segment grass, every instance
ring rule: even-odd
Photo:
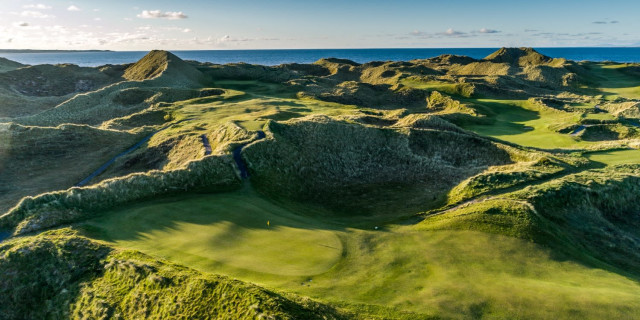
[[[594,75],[599,77],[599,86],[598,90],[603,94],[605,99],[610,100],[614,100],[620,97],[630,99],[640,99],[640,81],[638,78],[623,72],[621,69],[627,66],[624,64],[592,63],[589,71]]]
[[[118,314],[125,318],[201,318],[212,314],[238,318],[360,318],[409,319],[432,318],[585,318],[636,318],[640,313],[638,206],[640,150],[612,150],[634,144],[636,131],[622,125],[611,113],[590,113],[596,103],[640,97],[640,81],[613,63],[584,64],[591,87],[563,86],[567,69],[515,66],[541,62],[531,49],[502,57],[514,66],[483,61],[460,66],[393,63],[354,66],[328,61],[311,66],[215,66],[186,62],[165,52],[154,52],[125,71],[114,67],[113,74],[134,80],[73,97],[57,108],[35,115],[37,110],[17,111],[24,101],[36,101],[43,110],[59,98],[9,95],[10,110],[0,117],[29,116],[15,120],[23,124],[50,125],[71,121],[95,126],[32,127],[6,124],[0,130],[0,180],[0,215],[7,194],[32,194],[66,186],[77,175],[94,169],[108,156],[122,151],[145,134],[170,122],[185,120],[155,135],[149,143],[114,165],[105,177],[122,177],[87,188],[63,190],[25,199],[0,220],[2,227],[23,235],[67,224],[98,242],[83,238],[66,229],[7,239],[0,247],[0,318],[99,318]],[[242,184],[229,154],[236,146],[254,141],[257,130],[265,130],[268,137],[243,149],[242,156],[252,176]],[[538,151],[498,143],[484,136],[539,149],[571,149],[571,154]],[[568,133],[581,124],[602,122],[575,138]],[[215,155],[203,159],[202,134],[211,142]],[[346,308],[347,314],[299,296]],[[226,276],[265,286],[268,290],[230,280]],[[193,271],[158,259],[168,260],[200,271]],[[565,112],[534,102],[546,101]],[[127,249],[141,250],[154,258]]]
[[[454,230],[416,231],[414,227],[389,226],[379,230],[353,228],[347,223],[336,224],[332,218],[322,217],[313,209],[292,212],[267,201],[248,188],[238,192],[207,196],[193,196],[149,202],[110,212],[79,227],[90,235],[109,241],[118,246],[136,249],[210,273],[221,274],[284,291],[307,296],[345,307],[356,312],[369,310],[374,306],[382,306],[390,317],[397,317],[399,310],[430,316],[454,317],[537,318],[574,318],[597,319],[605,317],[617,318],[640,313],[640,285],[635,281],[604,270],[590,268],[554,255],[551,251],[525,240],[473,231]]]
[[[473,92],[473,88],[468,84],[453,83],[441,81],[424,81],[419,79],[413,78],[406,78],[400,81],[400,83],[408,87],[416,89],[433,90],[443,92],[448,94],[454,96],[470,97]]]
[[[153,145],[159,143],[169,136],[181,133],[205,133],[213,128],[233,122],[250,131],[262,130],[263,126],[270,120],[282,121],[314,114],[323,114],[336,116],[341,115],[359,114],[362,109],[355,106],[345,105],[312,99],[299,99],[295,97],[295,93],[280,84],[267,83],[259,81],[226,80],[228,81],[218,81],[214,84],[224,89],[225,93],[218,96],[189,99],[174,103],[170,106],[172,118],[179,120],[184,119],[192,119],[187,122],[158,134],[149,144]]]
[[[569,113],[541,107],[535,104],[525,100],[469,99],[469,102],[477,104],[486,108],[493,114],[488,116],[496,121],[491,124],[475,124],[463,125],[464,128],[475,132],[481,135],[489,136],[524,146],[548,149],[584,147],[590,144],[587,142],[579,141],[569,135],[557,132],[553,128],[565,125],[578,123],[580,119],[580,113]]]
[[[613,165],[628,164],[640,164],[640,150],[636,149],[632,149],[628,150],[618,150],[610,151],[596,152],[585,154],[590,160],[602,163],[613,166]]]
[[[89,225],[100,229],[109,239],[119,246],[134,248],[171,260],[206,269],[210,269],[221,262],[232,270],[246,270],[250,272],[269,273],[284,276],[310,276],[325,272],[339,260],[342,253],[341,240],[332,231],[317,229],[323,225],[311,217],[304,218],[254,195],[249,189],[242,192],[205,196],[188,196],[166,200],[156,204],[147,203],[123,210],[104,213],[105,217],[92,221]],[[165,242],[171,238],[170,245]]]
[[[342,319],[346,316],[333,308],[291,295],[284,296],[257,286],[236,281],[221,276],[204,274],[166,262],[156,260],[136,251],[116,250],[105,245],[79,236],[67,228],[14,240],[0,246],[0,267],[3,277],[0,281],[0,317],[7,320],[20,319],[193,319],[230,318],[236,319]]]

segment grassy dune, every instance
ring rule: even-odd
[[[347,315],[315,302],[290,295],[286,297],[259,287],[219,276],[204,274],[132,251],[116,250],[105,245],[79,236],[67,229],[63,229],[38,235],[14,240],[0,246],[0,270],[4,275],[0,281],[0,316],[4,319],[37,319],[48,318],[99,319],[182,318],[199,319],[212,317],[217,318],[252,319],[266,318],[285,319],[342,319]]]
[[[329,57],[315,63],[272,66],[186,62],[166,51],[154,51],[133,65],[84,68],[66,65],[25,67],[0,60],[0,235],[10,235],[0,246],[0,319],[168,319],[191,318],[275,319],[635,319],[640,315],[640,216],[640,128],[640,83],[635,65],[568,61],[547,57],[527,48],[504,48],[483,59],[447,55],[408,62],[372,62],[364,64]],[[68,188],[140,140],[139,148],[117,159],[87,187]],[[240,168],[247,166],[250,178],[242,179]],[[38,75],[39,82],[24,81]]]

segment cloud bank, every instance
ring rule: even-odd
[[[160,10],[144,10],[139,14],[137,16],[138,18],[145,19],[162,19],[175,20],[184,19],[188,18],[188,16],[182,12],[170,12],[172,11],[163,12]]]

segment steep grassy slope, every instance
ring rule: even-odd
[[[37,231],[63,224],[86,219],[106,209],[136,201],[158,196],[188,192],[215,192],[231,190],[239,186],[239,178],[228,157],[216,156],[211,156],[199,161],[190,163],[184,168],[166,172],[158,171],[130,175],[116,179],[108,180],[88,188],[75,188],[54,192],[41,194],[35,197],[25,197],[14,207],[0,217],[0,228],[14,230],[15,235]]]
[[[12,118],[31,115],[47,110],[79,93],[95,90],[104,86],[121,80],[120,73],[108,73],[103,70],[94,68],[83,68],[73,65],[61,65],[20,66],[20,68],[8,69],[0,73],[0,98],[2,102],[2,108],[0,108],[0,118],[7,117]],[[2,62],[0,60],[0,69]]]
[[[441,201],[444,194],[458,182],[493,165],[500,165],[513,162],[509,153],[498,145],[473,135],[424,129],[381,129],[341,122],[325,117],[313,117],[282,123],[269,122],[267,129],[271,136],[265,142],[258,142],[246,147],[243,153],[257,188],[273,197],[280,198],[284,197],[323,204],[335,209],[353,213],[389,214],[401,208],[430,207]]]
[[[0,72],[5,72],[14,70],[26,66],[22,64],[5,58],[0,57]]]
[[[311,301],[285,297],[259,287],[217,276],[203,274],[172,264],[156,260],[136,252],[116,250],[110,247],[76,235],[67,229],[15,240],[0,246],[0,270],[4,276],[0,279],[0,316],[4,319],[100,319],[104,318],[115,319],[198,319],[221,318],[248,319],[270,318],[277,319],[339,319],[344,317],[333,309]]]
[[[166,51],[154,50],[149,53],[134,64],[128,67],[125,71],[123,77],[128,80],[139,81],[154,79],[160,80],[159,82],[165,82],[168,84],[182,86],[198,85],[200,82],[205,80],[205,76],[194,67],[185,62],[176,56]]]
[[[55,190],[67,189],[80,181],[107,160],[137,142],[144,135],[108,130],[102,130],[86,126],[70,125],[63,125],[56,127],[35,127],[12,124],[0,124],[0,191],[0,211],[4,212],[19,201],[23,197]]]

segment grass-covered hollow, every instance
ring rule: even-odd
[[[224,65],[187,61],[165,51],[154,51],[130,65],[83,68],[69,65],[27,66],[0,59],[0,319],[568,319],[639,318],[640,312],[639,154],[638,65],[631,64],[576,62],[547,57],[530,48],[504,48],[483,59],[446,55],[429,59],[361,63],[328,57],[315,63],[259,66],[240,63]]]
[[[280,295],[262,288],[223,277],[204,274],[132,251],[115,250],[106,245],[79,236],[69,230],[65,229],[30,237],[14,240],[0,246],[0,270],[4,276],[0,279],[0,316],[4,319],[30,319],[53,318],[92,319],[107,318],[112,319],[223,318],[246,319],[266,318],[289,319],[339,319],[344,317],[337,311],[309,300]]]
[[[328,304],[334,304],[361,315],[414,319],[437,317],[472,317],[505,318],[517,314],[524,318],[571,317],[577,315],[589,319],[639,312],[638,282],[607,270],[583,264],[567,253],[531,242],[540,231],[531,221],[530,207],[518,200],[497,200],[480,203],[426,221],[417,227],[388,225],[376,231],[374,220],[355,228],[349,225],[364,223],[362,219],[338,219],[313,206],[272,203],[249,188],[232,193],[169,198],[118,209],[77,226],[85,235],[107,241],[118,247],[132,248],[171,261],[178,261],[199,271],[225,275],[271,288],[310,297]],[[484,211],[488,217],[484,220],[473,212]]]

